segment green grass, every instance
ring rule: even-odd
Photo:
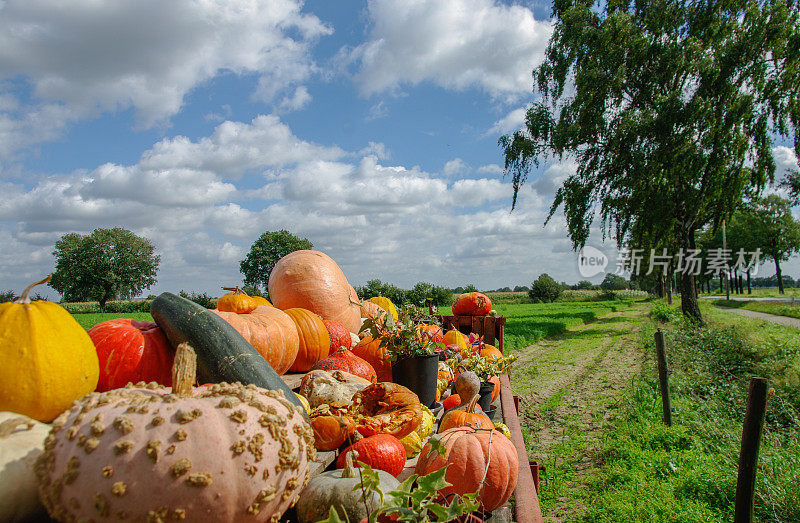
[[[746,282],[744,288],[746,294],[736,294],[731,291],[729,295],[740,297],[758,297],[781,298],[787,298],[796,297],[800,298],[800,288],[794,287],[784,287],[785,294],[780,294],[778,288],[776,287],[752,288],[752,294],[747,294]],[[710,294],[713,296],[726,296],[724,286],[721,290],[717,289]],[[701,292],[701,294],[707,294],[702,292]]]
[[[107,320],[119,318],[129,318],[137,320],[142,320],[153,321],[152,317],[149,313],[143,312],[135,312],[131,313],[81,313],[73,314],[73,316],[83,328],[87,330],[99,323]]]
[[[713,305],[718,305],[726,307],[744,309],[759,312],[795,318],[800,319],[800,302],[796,305],[792,305],[787,303],[758,301],[738,301],[721,299],[712,301]]]
[[[504,330],[504,349],[512,351],[530,345],[543,338],[562,333],[570,328],[593,320],[602,315],[631,306],[633,302],[628,300],[617,300],[613,301],[563,302],[532,304],[501,304],[494,306],[498,314],[507,318]],[[447,315],[451,314],[451,308],[442,306],[439,310],[441,314]]]
[[[613,428],[604,438],[601,453],[602,466],[592,477],[589,496],[594,500],[585,513],[585,521],[600,522],[623,521],[732,521],[739,447],[749,379],[753,376],[767,376],[775,392],[769,401],[764,436],[760,453],[755,503],[755,521],[800,521],[800,482],[798,476],[800,449],[797,440],[800,430],[800,334],[797,330],[731,314],[703,304],[703,313],[708,327],[696,327],[680,321],[666,325],[668,355],[673,373],[670,379],[672,403],[676,409],[673,427],[663,425],[656,369],[653,359],[652,329],[645,335],[642,343],[648,357],[643,374],[632,386]]]

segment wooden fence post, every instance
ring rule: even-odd
[[[662,331],[658,329],[654,336],[657,353],[660,388],[662,397],[663,417],[667,426],[672,426],[672,410],[669,389],[669,374],[666,355],[664,336]]]
[[[759,449],[763,429],[768,391],[768,379],[753,376],[750,381],[747,406],[744,421],[739,461],[735,505],[734,523],[751,523],[753,516],[753,510],[755,483]]]

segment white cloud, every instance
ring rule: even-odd
[[[503,169],[500,165],[494,164],[489,164],[481,166],[477,169],[478,174],[495,175],[499,175],[503,173]]]
[[[793,149],[785,146],[777,146],[772,149],[772,151],[776,166],[776,173],[775,177],[779,182],[790,171],[798,171],[798,158]]]
[[[180,110],[186,95],[191,89],[223,72],[260,77],[256,97],[268,101],[306,79],[317,69],[308,51],[319,36],[330,34],[332,30],[312,15],[300,13],[302,2],[295,0],[236,2],[177,0],[166,2],[159,0],[76,0],[66,3],[53,0],[8,0],[0,3],[0,79],[13,79],[23,82],[31,91],[31,100],[9,109],[7,102],[0,105],[0,154],[7,156],[13,151],[57,137],[69,123],[107,111],[134,108],[139,124],[146,127],[166,120]],[[0,94],[9,95],[11,84],[0,85]],[[302,91],[296,92],[292,100],[297,104],[303,101]]]
[[[459,158],[454,159],[449,161],[444,165],[443,172],[444,175],[449,177],[464,173],[468,171],[469,167],[463,160]]]
[[[279,105],[279,109],[284,112],[298,110],[304,108],[311,102],[312,98],[305,86],[298,86],[292,95],[284,97]]]
[[[543,59],[543,54],[552,31],[551,23],[535,20],[531,11],[519,5],[507,6],[488,0],[370,0],[367,10],[372,25],[368,41],[353,49],[344,49],[339,53],[343,60],[358,65],[356,77],[363,93],[368,95],[396,89],[405,83],[414,85],[424,81],[430,81],[444,88],[461,90],[471,87],[479,87],[494,97],[516,97],[532,90],[531,72]]]
[[[486,135],[489,136],[504,135],[512,133],[518,130],[524,129],[525,125],[525,119],[528,107],[527,106],[515,109],[510,112],[504,117],[494,123],[491,128],[487,131]]]

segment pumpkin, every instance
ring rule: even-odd
[[[273,307],[259,306],[249,313],[243,314],[212,309],[211,311],[226,321],[265,359],[278,375],[286,374],[296,359],[300,346],[300,338],[295,323],[290,316],[283,311]]]
[[[443,339],[443,335],[442,330],[438,325],[432,324],[421,324],[417,326],[417,331],[422,340],[429,340],[427,342],[442,343]]]
[[[96,348],[100,368],[97,390],[103,392],[111,389],[124,387],[128,382],[153,381],[165,386],[171,384],[171,371],[174,355],[174,350],[161,329],[153,322],[121,318],[102,322],[89,329],[88,334]]]
[[[440,379],[445,380],[449,383],[454,380],[454,374],[451,368],[447,363],[440,361],[438,364],[437,376],[437,380]]]
[[[447,465],[445,480],[452,485],[442,489],[438,493],[445,497],[455,494],[463,495],[478,491],[478,498],[484,511],[491,511],[503,505],[511,496],[517,483],[519,463],[516,450],[512,442],[497,430],[478,429],[466,426],[445,430],[438,437],[445,450],[443,457],[428,444],[421,451],[414,471],[422,477]]]
[[[478,292],[472,292],[460,295],[454,302],[452,306],[452,311],[453,315],[466,315],[475,316],[488,314],[492,309],[492,304],[490,299],[485,294]]]
[[[454,408],[459,406],[461,403],[460,394],[452,394],[446,398],[442,402],[443,410],[447,411]]]
[[[216,308],[220,311],[225,312],[230,312],[238,314],[244,314],[252,312],[259,305],[256,301],[245,293],[238,287],[223,287],[223,289],[231,291],[218,299]]]
[[[329,320],[323,320],[323,324],[324,324],[331,340],[329,352],[332,353],[342,347],[350,349],[353,344],[351,334],[341,322]]]
[[[435,417],[429,408],[425,405],[421,405],[422,415],[422,419],[419,425],[415,431],[419,436],[423,439],[427,437],[431,434],[435,421]]]
[[[468,348],[465,337],[462,333],[455,329],[451,329],[443,335],[443,343],[446,345],[454,345],[458,347],[457,353]]]
[[[479,351],[480,356],[497,360],[503,359],[503,353],[498,349],[492,345],[484,344]],[[504,368],[504,365],[501,365],[500,370],[501,372]]]
[[[289,370],[293,372],[308,372],[316,362],[327,357],[330,349],[330,337],[326,328],[320,317],[307,309],[299,308],[291,308],[283,311],[290,316],[295,323],[300,340],[299,348],[296,359]]]
[[[267,361],[235,328],[217,314],[187,299],[165,291],[150,303],[150,310],[153,318],[166,335],[173,347],[177,347],[180,343],[189,342],[195,350],[199,361],[198,374],[201,383],[238,382],[255,385],[259,387],[283,392],[285,398],[302,408],[300,401]],[[271,308],[262,306],[257,308],[252,314],[267,313]]]
[[[323,472],[311,479],[308,485],[302,492],[296,508],[297,517],[300,523],[310,523],[319,521],[327,518],[331,507],[335,508],[341,519],[352,522],[359,521],[381,506],[381,499],[379,493],[371,491],[365,498],[364,492],[361,488],[362,482],[360,475],[355,469],[354,458],[359,460],[358,451],[352,451],[346,454],[344,468]],[[387,472],[382,470],[377,470],[379,485],[382,492],[389,492],[397,489],[400,485],[397,479]]]
[[[359,391],[354,394],[348,411],[356,422],[358,430],[363,436],[370,436],[376,434],[388,434],[400,438],[417,429],[422,420],[422,411],[418,396],[404,386],[395,383],[381,382],[369,386]]]
[[[480,396],[476,394],[464,408],[457,407],[446,412],[439,423],[439,433],[451,428],[470,425],[476,428],[493,429],[494,426],[488,417],[481,413],[476,413],[475,410],[477,402]]]
[[[324,370],[312,370],[303,377],[300,384],[299,393],[307,399],[311,408],[313,409],[323,404],[342,403],[349,404],[354,394],[358,391],[370,385],[370,381],[361,377],[339,370],[328,371]]]
[[[492,376],[489,380],[490,383],[495,384],[491,394],[491,402],[494,402],[498,396],[501,388],[500,384],[500,380],[499,376]]]
[[[383,470],[396,477],[402,472],[407,458],[403,444],[394,436],[387,434],[377,434],[362,439],[344,449],[339,455],[337,462],[337,468],[344,468],[346,456],[353,451],[359,453],[358,461],[365,463],[374,469]]]
[[[39,421],[49,422],[70,406],[73,401],[96,389],[99,375],[98,356],[94,345],[86,332],[68,312],[57,304],[43,300],[31,301],[30,294],[32,287],[50,281],[50,276],[43,280],[29,285],[18,300],[0,304],[0,407],[0,411],[9,411],[24,415]]]
[[[356,424],[348,412],[348,405],[343,403],[335,403],[331,404],[322,404],[312,410],[309,417],[314,436],[314,445],[317,450],[330,451],[337,449],[356,433]]]
[[[410,459],[416,456],[421,450],[424,444],[423,440],[420,436],[418,432],[414,431],[400,439],[400,441],[405,451],[407,459]]]
[[[349,350],[345,348],[340,348],[324,359],[319,361],[313,365],[311,370],[340,370],[363,378],[373,383],[377,382],[377,376],[373,367],[365,360],[355,355]]]
[[[390,314],[395,321],[397,321],[399,316],[396,308],[392,301],[388,298],[380,296],[370,298],[369,301],[374,303]]]
[[[258,306],[267,306],[271,307],[273,306],[271,302],[265,298],[261,296],[250,296],[252,300],[254,300]]]
[[[46,521],[46,510],[39,500],[37,483],[33,468],[35,460],[43,451],[43,443],[50,430],[50,426],[12,412],[0,412],[0,521],[13,523],[25,521]]]
[[[310,250],[299,250],[286,255],[277,262],[270,275],[268,285],[269,295],[275,306],[283,310],[291,308],[305,308],[325,319],[339,321],[351,332],[357,333],[360,326],[360,308],[357,295],[336,263],[322,252]]]
[[[511,439],[511,434],[510,430],[506,424],[499,422],[495,422],[494,425],[495,429],[499,431],[505,436],[510,439]]]
[[[163,388],[154,383],[85,396],[56,420],[35,467],[41,498],[52,518],[66,521],[114,518],[134,521],[184,519],[191,521],[267,521],[294,505],[308,479],[310,462],[314,460],[313,434],[301,410],[283,396],[282,391],[264,390],[253,385],[223,384],[194,388],[194,354],[189,344],[181,344],[176,353],[172,388]]]
[[[374,339],[370,336],[365,336],[358,344],[353,347],[352,352],[357,356],[367,361],[375,369],[378,381],[392,381],[391,363],[386,348],[380,346],[381,338]]]
[[[456,392],[461,398],[472,398],[475,394],[479,394],[481,379],[472,371],[462,371],[456,378],[453,385]]]
[[[360,303],[361,311],[361,317],[375,320],[379,320],[387,315],[387,311],[380,306],[374,302],[368,300]]]

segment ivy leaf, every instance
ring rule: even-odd
[[[430,446],[431,450],[435,451],[441,456],[446,456],[446,448],[439,438],[438,436],[434,435],[429,438],[428,443]]]
[[[335,508],[332,505],[329,510],[328,518],[320,521],[319,523],[347,523],[347,521],[340,518]]]
[[[359,468],[357,470],[361,477],[361,481],[355,484],[351,491],[354,492],[361,491],[378,493],[382,504],[384,499],[384,494],[380,486],[380,478],[378,472],[364,462],[357,461]],[[366,499],[366,496],[362,494],[362,499]]]
[[[419,491],[423,491],[427,494],[432,494],[437,492],[442,489],[449,487],[451,484],[445,480],[447,465],[441,468],[424,476],[420,476],[417,480]]]

